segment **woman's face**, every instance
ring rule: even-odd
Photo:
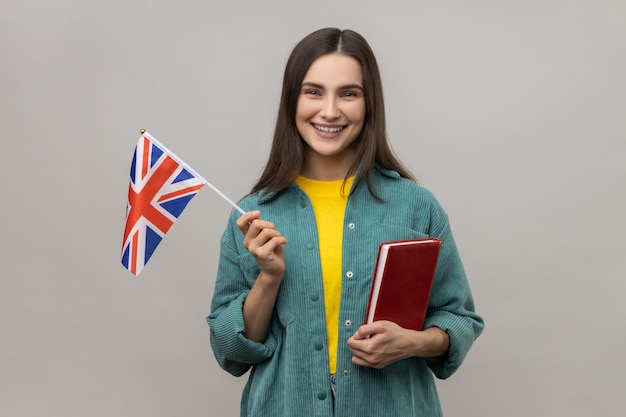
[[[366,109],[363,87],[362,70],[358,61],[351,57],[337,53],[332,53],[320,57],[313,62],[304,77],[298,99],[296,113],[296,126],[304,142],[308,145],[307,154],[303,175],[307,175],[306,171],[325,172],[331,176],[339,176],[339,178],[316,178],[320,179],[343,179],[354,161],[356,155],[353,144],[361,132],[364,124]],[[312,178],[317,175],[309,172]]]

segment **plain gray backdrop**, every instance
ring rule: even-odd
[[[286,1],[241,1],[3,0],[0,4],[0,137],[2,141],[0,227],[0,415],[13,417],[238,416],[240,394],[246,377],[236,379],[220,369],[212,356],[206,322],[215,276],[219,239],[231,208],[208,188],[201,191],[178,220],[138,279],[119,264],[130,160],[143,127],[234,200],[241,198],[259,175],[269,150],[285,61],[296,42],[315,29],[330,26],[355,29],[368,39],[378,58],[383,77],[391,142],[402,160],[447,209],[486,330],[454,377],[438,383],[445,416],[496,417],[616,415],[626,409],[625,213],[626,147],[626,3],[620,0]]]

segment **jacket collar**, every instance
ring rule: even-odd
[[[286,189],[281,191],[275,192],[266,192],[263,190],[260,191],[258,203],[261,204],[267,203],[277,197],[278,195],[293,189],[293,190],[300,189],[293,181]],[[374,173],[379,173],[387,177],[396,179],[400,178],[400,174],[394,170],[381,168],[378,164],[375,167]],[[363,184],[359,184],[360,187]]]

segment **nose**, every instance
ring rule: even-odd
[[[335,119],[340,117],[340,110],[337,101],[336,97],[327,97],[323,102],[320,112],[320,116],[326,119]]]

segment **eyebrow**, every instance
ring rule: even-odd
[[[358,89],[362,91],[364,91],[363,87],[361,85],[357,84],[346,84],[348,85],[340,86],[339,89],[341,90]],[[319,84],[312,82],[303,82],[301,86],[302,87],[311,87],[321,89],[325,89],[325,87],[320,84]]]

